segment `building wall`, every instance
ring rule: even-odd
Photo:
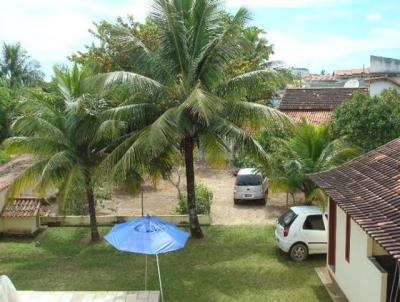
[[[38,230],[38,221],[37,217],[4,217],[2,218],[3,222],[3,231],[4,233],[13,234],[32,234]]]
[[[336,246],[336,260],[334,272],[334,278],[350,302],[382,302],[386,301],[387,274],[381,271],[368,257],[373,256],[373,239],[362,230],[360,226],[351,219],[350,253],[349,262],[345,260],[345,239],[346,213],[337,206]]]
[[[380,80],[379,81],[375,81],[371,82],[369,91],[371,96],[379,96],[384,90],[391,89],[396,89],[400,91],[400,87],[388,81]]]

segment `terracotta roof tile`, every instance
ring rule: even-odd
[[[321,173],[310,175],[310,177],[319,187],[323,188],[333,201],[335,202],[346,212],[373,238],[390,254],[400,262],[400,150],[400,138],[393,141],[370,152],[352,161],[337,168]]]
[[[315,125],[320,125],[324,123],[326,123],[330,120],[332,115],[332,111],[326,111],[306,110],[282,110],[285,114],[289,116],[295,123],[300,122],[302,118],[306,118],[309,122]]]
[[[279,110],[332,110],[342,103],[345,100],[351,98],[354,93],[357,92],[368,93],[368,88],[309,88],[307,89],[286,89],[285,93],[279,106]]]
[[[28,197],[19,197],[12,201],[7,205],[4,208],[0,216],[5,217],[32,217],[42,213],[42,214],[46,215],[47,211],[43,207],[44,201],[42,198]]]
[[[348,76],[364,74],[369,74],[370,72],[369,68],[360,68],[358,69],[339,70],[335,70],[333,73],[334,75],[341,76]]]

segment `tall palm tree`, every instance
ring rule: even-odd
[[[313,183],[306,175],[327,170],[344,163],[363,153],[361,149],[347,142],[344,138],[334,139],[331,137],[328,125],[315,126],[304,119],[295,126],[293,133],[289,139],[278,139],[274,141],[276,151],[271,154],[270,161],[264,164],[264,168],[270,177],[272,188],[279,190],[283,190],[293,195],[295,193],[300,191],[304,193],[307,201],[311,201],[322,198],[320,192]]]
[[[31,85],[40,80],[44,79],[44,74],[40,70],[40,65],[37,61],[31,60],[26,51],[22,47],[20,43],[10,44],[3,43],[1,48],[0,65],[0,75],[5,78],[9,85],[13,87],[24,85]]]
[[[137,56],[132,68],[135,72],[113,72],[106,75],[105,86],[127,84],[133,96],[127,102],[112,111],[113,118],[133,120],[138,124],[146,126],[129,133],[123,143],[118,146],[104,162],[104,167],[118,171],[128,171],[132,165],[143,163],[162,154],[167,148],[174,148],[182,152],[186,168],[187,198],[191,233],[193,237],[199,238],[203,237],[196,211],[195,193],[194,152],[200,143],[205,151],[215,153],[226,152],[232,142],[261,157],[266,156],[261,147],[251,134],[255,128],[261,127],[272,121],[287,122],[279,112],[265,106],[245,101],[246,97],[259,89],[261,83],[277,80],[277,75],[270,71],[259,70],[233,77],[228,74],[229,63],[249,45],[240,33],[244,24],[249,18],[248,10],[241,8],[227,25],[221,2],[216,0],[155,0],[150,17],[158,29],[158,46],[155,50],[149,49],[139,37],[132,34],[126,36],[125,40],[129,42],[129,49]]]
[[[61,103],[52,103],[42,93],[36,93],[28,101],[21,104],[18,109],[23,113],[12,125],[12,129],[16,136],[10,138],[5,141],[6,151],[13,154],[31,154],[38,158],[36,162],[15,179],[9,191],[10,196],[16,196],[28,188],[32,188],[43,194],[48,191],[58,189],[58,201],[60,209],[65,207],[70,193],[78,187],[84,187],[90,217],[91,233],[92,242],[100,239],[97,227],[94,191],[96,169],[104,156],[112,137],[111,133],[117,133],[121,123],[117,121],[105,120],[101,117],[103,103],[98,99],[86,94],[86,81],[89,75],[83,70],[79,70],[75,65],[70,71],[55,69],[56,81],[63,99]]]

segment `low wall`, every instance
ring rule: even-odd
[[[90,221],[89,216],[50,216],[48,217],[41,217],[41,225],[54,226],[90,226]],[[99,226],[110,226],[119,223],[131,220],[135,218],[138,218],[142,216],[97,216],[97,222]],[[189,220],[187,215],[161,215],[157,217],[174,224],[181,225],[188,225]],[[211,220],[209,215],[198,215],[199,221],[201,225],[211,225]]]

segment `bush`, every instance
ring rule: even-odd
[[[196,204],[197,214],[209,214],[213,198],[213,194],[211,190],[205,185],[201,184],[197,184],[195,189],[196,197]],[[184,193],[179,197],[178,195],[178,205],[176,209],[177,213],[182,214],[188,214],[187,201],[187,195],[188,194]]]
[[[5,163],[9,160],[9,156],[2,150],[0,150],[0,165]]]

